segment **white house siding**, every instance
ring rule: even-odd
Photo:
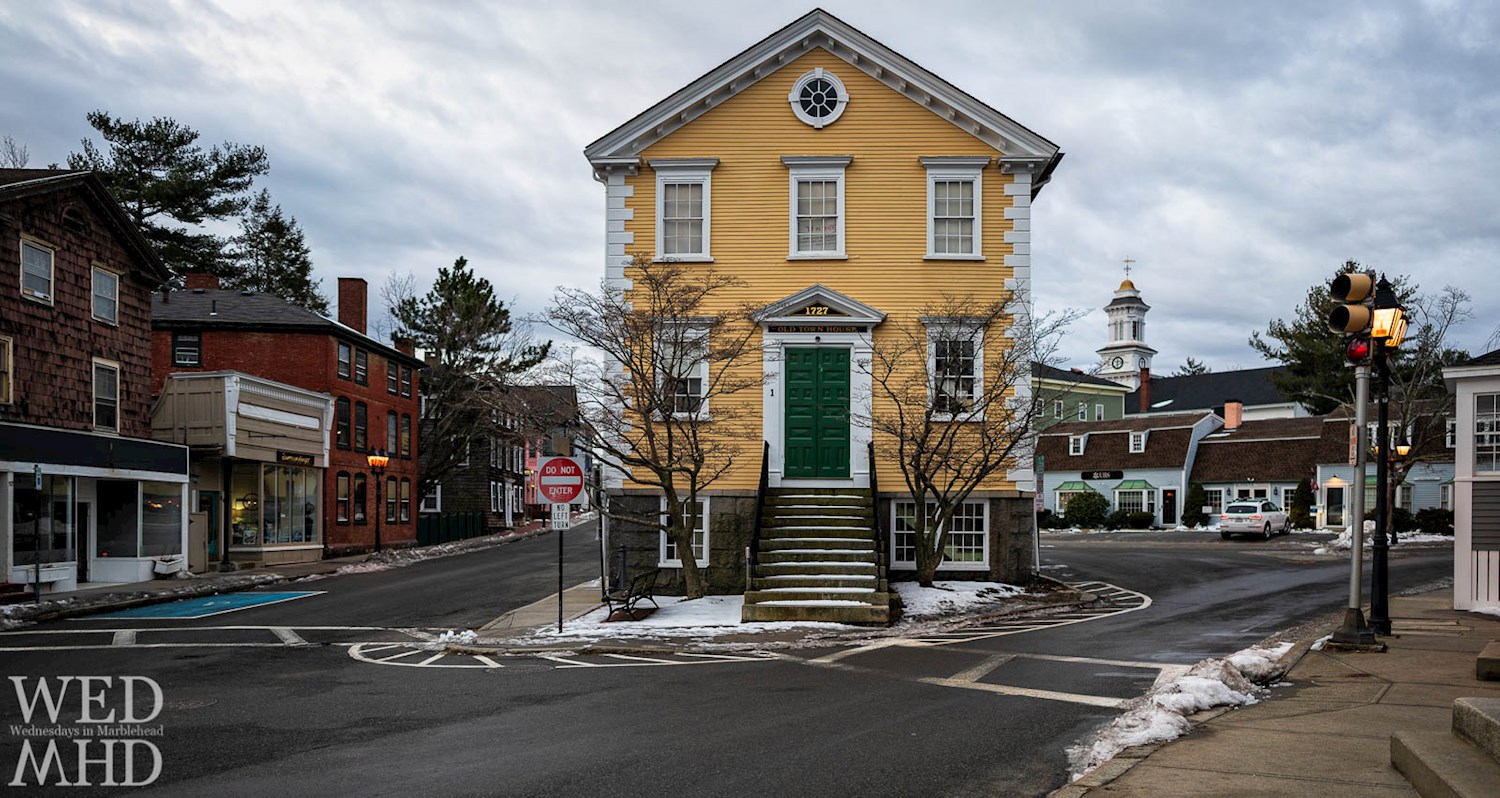
[[[1475,491],[1491,495],[1500,479],[1500,471],[1478,470],[1475,457],[1475,422],[1476,394],[1500,394],[1500,364],[1446,369],[1443,375],[1455,394],[1456,442],[1454,489],[1455,514],[1454,579],[1454,607],[1461,610],[1500,609],[1500,548],[1493,544],[1494,538],[1483,529],[1475,530]],[[1493,513],[1493,508],[1486,503],[1485,513]],[[1482,359],[1494,359],[1492,353]]]
[[[1057,513],[1064,512],[1057,505],[1057,489],[1067,482],[1083,482],[1104,496],[1110,503],[1111,510],[1115,509],[1115,488],[1123,482],[1133,480],[1145,480],[1155,488],[1155,523],[1161,523],[1161,495],[1163,489],[1175,489],[1177,493],[1177,513],[1179,522],[1184,509],[1186,490],[1181,469],[1141,469],[1137,470],[1124,470],[1122,479],[1085,480],[1079,471],[1057,472],[1045,472],[1043,482],[1045,487],[1044,498],[1044,507]]]

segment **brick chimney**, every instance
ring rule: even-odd
[[[395,349],[400,352],[409,356],[415,356],[415,339],[393,335],[391,340]]]
[[[363,278],[351,277],[339,277],[338,282],[338,322],[362,334],[366,333],[368,284]]]
[[[1234,431],[1242,424],[1243,405],[1240,400],[1232,399],[1226,401],[1224,407],[1224,429],[1227,431]]]
[[[207,272],[189,272],[184,275],[185,283],[185,288],[189,290],[198,289],[216,290],[220,289],[220,280],[218,276]]]
[[[1150,405],[1150,372],[1149,368],[1141,368],[1140,373],[1141,382],[1138,391],[1139,404],[1138,412],[1144,413],[1149,411]]]

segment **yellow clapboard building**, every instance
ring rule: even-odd
[[[816,618],[880,622],[889,575],[911,569],[910,543],[902,539],[903,483],[878,434],[857,420],[880,410],[868,365],[873,351],[919,324],[938,296],[952,293],[991,303],[1030,292],[1030,205],[1061,159],[1058,146],[828,13],[816,9],[732,58],[588,146],[585,153],[607,196],[607,282],[633,291],[632,257],[644,256],[735,276],[738,285],[714,298],[717,311],[754,307],[744,323],[756,325],[753,368],[763,370],[765,384],[732,400],[761,423],[744,457],[705,490],[702,529],[692,552],[715,592],[747,592],[745,619]],[[1025,462],[988,479],[950,529],[950,571],[957,577],[1021,579],[1031,570],[1032,472]],[[615,530],[611,549],[625,545],[625,572],[661,567],[664,593],[681,556],[660,531]],[[608,485],[616,501],[660,501],[622,474]],[[1006,336],[990,335],[968,369],[999,362]],[[879,497],[871,496],[872,469],[878,477]]]

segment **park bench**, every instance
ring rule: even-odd
[[[649,601],[655,609],[660,609],[653,597],[654,588],[660,569],[638,572],[630,581],[627,589],[607,592],[604,596],[609,612],[606,618],[612,618],[618,607],[623,610],[634,619],[635,609],[638,602],[642,600]]]

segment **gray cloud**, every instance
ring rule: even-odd
[[[1219,369],[1259,365],[1245,339],[1271,319],[1289,316],[1306,291],[1350,257],[1432,288],[1458,283],[1474,293],[1477,319],[1460,330],[1460,344],[1477,349],[1500,318],[1500,305],[1484,277],[1500,255],[1500,47],[1500,8],[1482,2],[1141,3],[845,2],[827,5],[845,20],[1061,145],[1069,155],[1034,209],[1035,289],[1039,305],[1093,309],[1063,344],[1070,362],[1088,364],[1105,337],[1102,307],[1120,280],[1122,258],[1137,259],[1136,281],[1152,306],[1149,333],[1163,371],[1193,356]],[[266,187],[304,226],[325,288],[339,275],[365,276],[376,290],[389,275],[414,271],[422,282],[463,254],[526,311],[540,309],[556,285],[592,286],[603,273],[603,196],[581,155],[582,147],[807,10],[803,4],[771,0],[728,7],[686,2],[443,3],[109,2],[0,5],[0,131],[30,145],[34,166],[63,161],[89,131],[82,116],[96,107],[127,117],[171,116],[199,129],[206,140],[264,144],[273,161]]]

